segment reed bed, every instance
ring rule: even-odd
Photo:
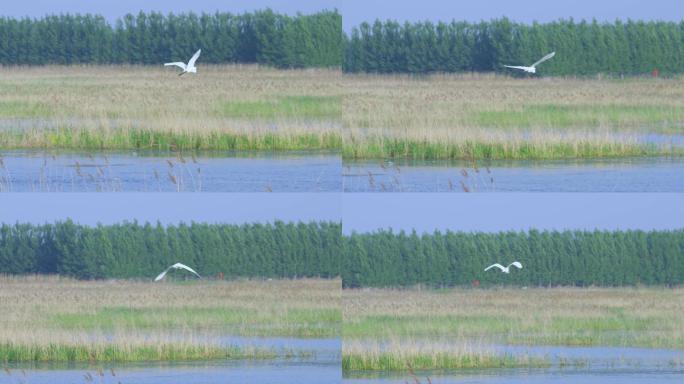
[[[549,362],[524,356],[501,356],[486,346],[507,345],[623,346],[628,347],[684,348],[684,288],[532,288],[466,289],[462,288],[438,290],[416,288],[412,289],[345,289],[342,294],[343,310],[343,359],[350,370],[401,370],[407,367],[431,369],[451,368],[543,365]]]
[[[682,149],[667,143],[649,143],[642,140],[643,135],[653,133],[667,134],[681,133],[684,126],[684,78],[617,80],[613,79],[531,78],[522,79],[490,74],[464,74],[420,76],[363,74],[346,76],[344,80],[345,93],[343,112],[343,155],[348,158],[404,157],[424,159],[477,158],[500,159],[543,159],[662,155],[682,155]]]
[[[500,368],[533,367],[546,367],[550,365],[548,359],[537,358],[526,355],[520,356],[509,354],[502,354],[495,351],[472,347],[466,343],[415,342],[417,341],[393,341],[386,343],[352,341],[343,343],[342,371],[406,371],[410,369],[427,370],[437,369]]]
[[[624,80],[593,78],[518,78],[489,74],[446,74],[429,76],[345,74],[333,69],[280,70],[248,65],[204,65],[197,76],[178,77],[172,69],[157,66],[86,66],[0,67],[0,148],[137,149],[188,150],[341,150],[344,158],[495,159],[545,159],[640,156],[684,156],[684,149],[665,140],[650,142],[643,137],[654,133],[665,135],[684,133],[684,78],[653,79],[633,78]]]
[[[279,70],[240,65],[204,65],[197,76],[178,77],[170,68],[145,66],[77,66],[9,67],[0,68],[0,124],[3,128],[0,137],[0,148],[128,149],[133,148],[168,149],[269,150],[340,149],[339,123],[341,112],[341,75],[339,71],[317,69],[299,70]]]
[[[303,337],[335,337],[340,333],[340,282],[336,280],[216,281],[206,281],[182,283],[156,283],[133,281],[78,281],[56,277],[0,277],[0,304],[4,310],[0,314],[0,361],[135,361],[221,359],[230,358],[255,359],[296,356],[303,351],[263,349],[245,345],[226,345],[220,337],[229,335]]]

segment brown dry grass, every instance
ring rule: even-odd
[[[545,157],[544,145],[638,145],[638,134],[656,132],[682,132],[684,128],[684,78],[666,79],[630,79],[624,80],[594,79],[540,78],[521,79],[491,74],[446,74],[416,77],[401,75],[347,75],[344,80],[345,94],[343,112],[345,155],[351,156],[352,151],[346,147],[352,143],[358,145],[383,146],[383,139],[397,139],[420,146],[426,143],[457,146],[472,143],[518,147],[529,145],[538,149],[536,156]],[[356,155],[373,157],[379,152],[373,147],[357,149]]]
[[[339,97],[341,89],[341,75],[339,71],[318,69],[300,70],[279,70],[247,65],[203,65],[196,76],[188,75],[178,77],[175,70],[161,66],[82,66],[0,67],[0,116],[10,121],[2,121],[5,127],[15,126],[35,130],[35,141],[40,143],[41,130],[46,128],[65,127],[99,132],[104,137],[116,130],[142,129],[167,133],[203,135],[212,133],[256,136],[273,133],[294,136],[301,134],[338,134],[338,118],[312,119],[308,117],[244,118],[221,114],[222,105],[243,102],[269,102],[288,96],[308,96],[316,98]],[[28,139],[24,139],[23,146],[31,143]]]
[[[340,281],[317,279],[261,281],[200,281],[188,283],[160,283],[113,280],[109,281],[79,281],[56,277],[6,277],[0,277],[0,342],[31,345],[65,344],[88,345],[107,343],[127,345],[172,342],[186,344],[210,344],[213,336],[237,334],[298,336],[306,335],[335,336],[339,331]]]
[[[659,288],[553,288],[512,289],[457,289],[441,291],[413,289],[403,290],[381,289],[343,290],[343,335],[346,340],[380,339],[393,340],[449,339],[467,343],[495,343],[608,345],[626,345],[660,347],[684,347],[684,288],[671,289]]]

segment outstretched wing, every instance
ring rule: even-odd
[[[194,67],[196,61],[200,55],[201,53],[201,49],[199,49],[192,57],[189,61],[188,63],[188,67]]]
[[[168,63],[165,63],[164,66],[177,66],[184,70],[186,70],[186,64],[182,62],[172,62]]]
[[[492,265],[491,265],[484,270],[484,271],[488,271],[490,269],[495,267],[500,269],[502,272],[506,269],[500,264],[496,263]]]
[[[171,267],[169,267],[157,276],[154,280],[156,282],[164,278],[164,277]]]
[[[510,68],[523,70],[527,70],[528,67],[522,66],[516,66],[504,65],[504,67]]]
[[[524,268],[523,267],[521,263],[517,261],[515,261],[508,266],[514,266],[520,269]]]
[[[181,263],[177,263],[172,267],[179,269],[184,269],[194,274],[198,277],[201,278],[201,277],[196,271],[189,267]]]
[[[532,63],[531,67],[535,67],[541,63],[545,61],[550,59],[555,56],[555,51],[548,54],[533,64]]]

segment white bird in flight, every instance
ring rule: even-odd
[[[186,65],[184,62],[175,62],[165,63],[164,66],[176,66],[180,67],[183,71],[178,75],[180,76],[186,73],[197,73],[197,68],[195,67],[195,63],[201,52],[200,48],[192,57]]]
[[[548,54],[530,66],[517,66],[503,65],[508,68],[519,69],[529,73],[536,73],[536,66],[547,60],[548,60],[555,56],[555,51]]]
[[[176,263],[168,268],[157,276],[154,280],[155,282],[160,280],[164,278],[168,271],[172,269],[184,269],[194,274],[199,278],[201,279],[201,276],[195,271],[191,268],[181,263]]]
[[[510,273],[510,267],[513,266],[518,267],[516,268],[522,269],[523,267],[521,263],[517,261],[515,261],[506,267],[505,267],[500,264],[496,263],[488,267],[483,271],[487,271],[490,269],[495,267],[500,269],[503,273]]]

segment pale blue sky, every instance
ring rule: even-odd
[[[12,193],[0,195],[0,223],[13,223],[18,222],[41,223],[59,221],[71,218],[76,222],[87,225],[116,223],[124,221],[155,222],[159,221],[165,224],[195,221],[199,222],[220,223],[271,222],[275,220],[290,221],[340,221],[340,194],[331,193],[144,193]]]
[[[541,22],[563,18],[613,20],[617,18],[677,20],[682,18],[682,2],[677,0],[612,0],[606,1],[584,0],[563,0],[559,1],[543,0],[502,0],[458,1],[436,0],[408,1],[376,0],[301,0],[297,1],[279,0],[150,0],[140,1],[130,0],[25,0],[3,2],[0,14],[11,16],[41,16],[47,13],[71,12],[104,14],[110,21],[128,12],[136,12],[140,10],[155,10],[165,12],[203,11],[212,12],[218,10],[236,13],[267,7],[292,15],[298,11],[308,13],[324,9],[337,9],[342,13],[345,31],[363,21],[370,21],[378,18],[416,21],[421,20],[449,20],[453,19],[476,21],[504,16],[518,21],[529,22],[536,20]]]
[[[90,225],[100,222],[104,224],[135,220],[168,223],[188,222],[192,221],[230,223],[286,221],[343,221],[344,233],[372,231],[383,228],[398,230],[429,232],[440,230],[493,232],[497,231],[539,229],[622,229],[669,229],[684,228],[684,194],[670,193],[504,193],[460,194],[438,193],[346,193],[181,193],[116,193],[110,194],[88,193],[23,193],[19,194],[0,194],[0,222],[11,223],[20,222],[43,223],[71,218],[78,223]]]
[[[353,231],[366,232],[384,228],[409,231],[415,228],[419,233],[437,230],[498,232],[496,231],[539,229],[581,229],[592,230],[596,229],[617,230],[640,229],[644,230],[684,228],[684,194],[670,193],[491,193],[472,194],[420,193],[362,194],[343,194],[342,205],[343,231],[347,234]]]

